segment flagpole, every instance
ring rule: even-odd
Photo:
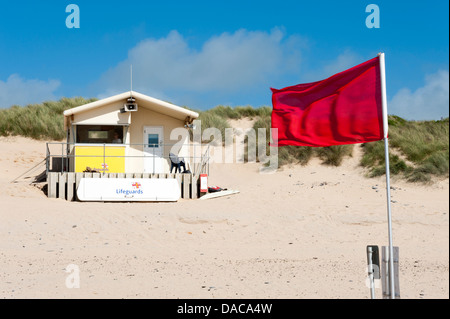
[[[394,258],[393,249],[392,226],[391,201],[390,186],[390,172],[389,159],[388,136],[388,119],[387,106],[386,87],[385,64],[385,57],[384,53],[379,53],[380,67],[381,90],[382,96],[383,129],[384,136],[385,154],[386,178],[387,209],[388,211],[388,224],[389,246],[389,277],[390,291],[391,299],[395,299],[394,272]]]

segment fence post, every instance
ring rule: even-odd
[[[192,199],[196,199],[198,197],[197,188],[197,184],[198,176],[196,175],[191,175],[191,197]]]
[[[58,194],[58,198],[62,199],[66,199],[66,174],[62,172],[62,173],[59,174],[58,179],[58,188],[59,192]]]
[[[74,193],[75,177],[75,173],[67,172],[67,200],[70,201],[74,200]]]
[[[182,174],[183,176],[183,198],[188,199],[190,196],[189,191],[190,187],[190,183],[191,179],[190,178],[191,174]]]
[[[49,172],[48,175],[48,197],[51,198],[56,198],[57,189],[56,186],[57,186],[58,174],[57,172]]]

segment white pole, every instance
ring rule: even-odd
[[[394,276],[394,255],[393,250],[392,227],[391,205],[390,182],[390,169],[389,162],[388,139],[388,120],[387,107],[386,86],[385,63],[385,57],[384,53],[379,53],[380,67],[381,90],[382,96],[383,129],[384,134],[385,154],[386,178],[387,207],[388,211],[388,224],[389,246],[389,277],[390,291],[391,299],[395,299]]]

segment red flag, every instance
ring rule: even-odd
[[[272,121],[272,128],[278,128],[278,144],[273,143],[277,146],[289,145],[322,147],[334,145],[350,144],[377,141],[383,139],[383,122],[379,56],[368,61],[321,81],[287,87],[279,90],[271,89],[273,93],[272,100],[273,104]]]

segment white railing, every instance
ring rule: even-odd
[[[167,144],[163,143],[157,144],[111,144],[107,143],[95,144],[56,142],[46,142],[46,173],[53,172],[70,172],[70,159],[83,158],[81,157],[97,158],[102,157],[105,164],[107,158],[129,158],[133,159],[140,158],[144,159],[150,156],[154,158],[157,154],[155,150],[158,147],[167,148],[171,149],[175,146],[180,147],[180,144]],[[210,154],[209,146],[194,144],[181,144],[182,150],[188,150],[188,154],[194,154],[189,156],[179,155],[189,167],[190,173],[197,175],[204,173],[209,174],[209,166]],[[106,149],[111,146],[116,147],[124,147],[128,150],[133,149],[137,149],[140,155],[108,155]],[[102,147],[102,151],[100,154],[80,155],[75,155],[74,148],[78,146],[89,147]],[[172,162],[169,155],[161,154],[157,158],[166,159],[170,168]],[[155,161],[153,159],[153,171],[148,173],[156,173]],[[144,150],[146,148],[151,149],[152,152]],[[145,173],[143,172],[132,172],[135,173]]]

